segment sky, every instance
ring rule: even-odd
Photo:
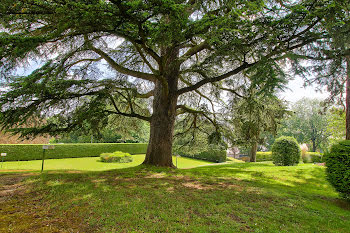
[[[297,77],[293,80],[289,81],[288,85],[287,86],[288,88],[284,91],[285,92],[279,93],[279,97],[291,103],[294,103],[304,97],[309,98],[316,98],[322,100],[323,100],[329,96],[329,94],[326,90],[321,93],[320,91],[316,91],[316,87],[314,86],[303,87],[304,82],[301,77]]]

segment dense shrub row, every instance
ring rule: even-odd
[[[102,153],[100,156],[100,158],[102,162],[113,163],[113,162],[120,163],[128,163],[133,161],[133,159],[129,153],[121,152],[122,151],[117,151],[113,153]]]
[[[303,157],[303,162],[306,163],[319,163],[323,162],[323,157],[321,153],[317,152],[306,152],[306,157]],[[272,161],[272,152],[270,151],[266,152],[257,152],[256,157],[256,161],[259,162],[268,161]]]
[[[91,143],[83,143],[79,144],[55,144],[55,149],[46,151],[45,158],[52,159],[70,158],[87,157],[98,157],[102,153],[112,153],[116,151],[120,151],[125,152],[132,154],[142,154],[146,153],[147,149],[147,144],[143,143]],[[2,144],[0,147],[0,153],[8,153],[4,161],[17,161],[34,160],[41,159],[43,151],[42,144],[36,144],[28,145],[20,144],[12,145],[6,144]]]
[[[222,149],[223,150],[217,149],[209,149],[209,150],[201,152],[197,154],[193,154],[181,152],[176,152],[180,155],[184,157],[194,158],[196,159],[205,160],[213,162],[219,162],[217,163],[224,162],[225,162],[227,157],[227,153],[226,150]]]
[[[304,163],[319,163],[323,162],[323,157],[321,153],[317,152],[306,152],[306,154],[304,155],[302,155],[302,159]]]
[[[256,155],[256,162],[271,161],[272,161],[272,152],[270,151],[266,152],[257,152]]]
[[[331,153],[326,154],[325,157],[327,178],[336,190],[345,198],[350,200],[350,140],[346,140],[332,146],[330,152]]]

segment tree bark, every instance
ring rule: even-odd
[[[166,167],[174,167],[172,160],[172,150],[173,136],[176,114],[176,110],[178,95],[177,93],[178,87],[179,72],[180,68],[175,61],[178,56],[178,49],[164,49],[163,54],[164,54],[163,59],[166,61],[163,68],[162,75],[163,80],[157,80],[155,83],[153,105],[153,112],[150,127],[150,137],[145,160],[144,160],[143,164]]]
[[[250,158],[250,162],[256,162],[256,156],[258,144],[257,142],[253,142],[251,148]]]
[[[312,141],[312,152],[316,152],[316,139],[313,138]]]
[[[346,84],[346,140],[350,140],[350,56],[346,56],[347,67]]]

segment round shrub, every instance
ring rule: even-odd
[[[347,141],[342,141],[332,146],[329,153],[327,153],[324,157],[327,169],[326,168],[327,179],[336,190],[346,199],[350,199],[350,140],[345,140]]]
[[[275,165],[282,166],[292,166],[299,163],[301,152],[300,148],[295,138],[291,137],[281,137],[277,139],[276,140],[272,147],[272,156],[273,162]]]
[[[119,151],[117,151],[113,153],[102,153],[100,156],[101,161],[104,162],[113,163],[111,162],[124,163],[128,163],[133,161],[133,160],[132,156],[128,153],[126,153]]]

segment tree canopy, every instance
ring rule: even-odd
[[[27,136],[45,133],[57,134],[79,128],[86,119],[102,120],[112,114],[138,118],[150,122],[150,140],[145,163],[163,166],[172,166],[171,149],[175,118],[180,114],[198,114],[218,126],[214,106],[221,102],[225,92],[230,91],[240,96],[240,87],[246,80],[241,78],[247,75],[252,85],[266,84],[263,91],[269,92],[286,79],[282,67],[283,61],[298,50],[315,43],[320,43],[332,37],[324,23],[326,19],[334,15],[339,9],[337,0],[311,1],[249,0],[213,0],[209,1],[195,0],[48,0],[0,0],[0,22],[1,26],[0,41],[0,79],[7,85],[2,91],[0,99],[2,128]],[[38,62],[39,68],[27,76],[16,76],[16,68]],[[23,127],[31,122],[36,122],[34,127]],[[56,121],[47,121],[47,117],[55,117]],[[150,106],[145,108],[144,101]]]

